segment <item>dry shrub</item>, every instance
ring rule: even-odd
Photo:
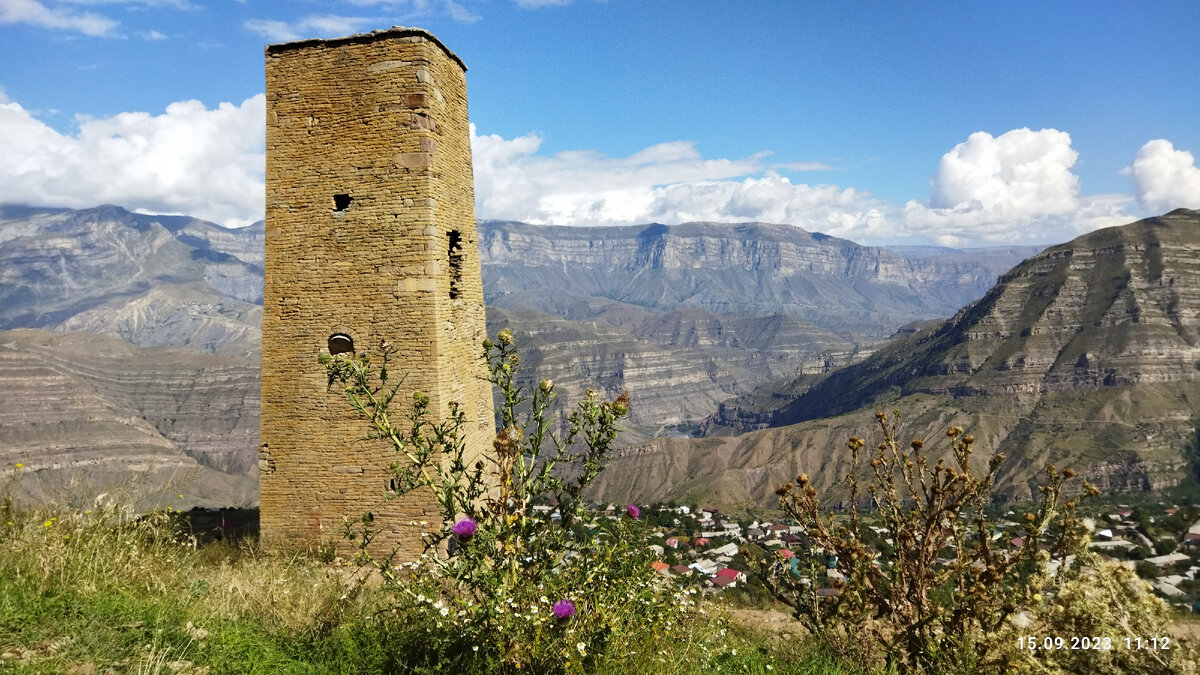
[[[844,657],[869,669],[884,667],[912,672],[1002,672],[1031,669],[1047,672],[1187,672],[1192,656],[1172,640],[1172,651],[1145,649],[1145,638],[1165,636],[1167,610],[1129,570],[1103,563],[1087,551],[1088,527],[1076,510],[1079,497],[1065,496],[1075,471],[1048,466],[1037,504],[1020,519],[1020,545],[1009,545],[1014,532],[1004,532],[988,514],[997,471],[1006,458],[999,453],[984,463],[972,460],[974,438],[956,426],[946,432],[952,446],[943,458],[932,457],[921,439],[902,446],[898,441],[899,412],[875,414],[883,437],[863,467],[865,440],[850,438],[851,472],[841,481],[851,497],[847,516],[822,511],[818,493],[805,474],[778,489],[781,509],[805,528],[810,547],[799,553],[800,564],[748,555],[758,576],[810,631]],[[860,515],[860,467],[871,476],[865,487],[874,515]],[[1079,638],[1108,637],[1108,649],[1081,649]],[[890,543],[872,537],[864,517],[886,528]],[[1144,649],[1128,649],[1124,638],[1142,636]],[[1085,482],[1080,486],[1083,497],[1099,493]]]

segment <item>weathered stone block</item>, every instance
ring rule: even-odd
[[[430,152],[415,152],[413,153],[397,153],[394,158],[393,162],[396,167],[413,170],[422,170],[431,168],[433,164],[433,158]]]

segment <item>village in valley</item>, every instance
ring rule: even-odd
[[[706,593],[716,594],[739,588],[747,595],[766,597],[760,583],[752,577],[744,555],[773,554],[775,560],[789,566],[793,574],[812,583],[813,567],[804,561],[818,561],[817,595],[835,595],[841,574],[835,556],[824,555],[824,551],[812,548],[802,525],[779,518],[774,520],[765,512],[754,517],[755,509],[736,518],[715,508],[667,503],[636,508],[651,530],[654,571],[685,584],[700,585]],[[1115,561],[1136,571],[1166,601],[1183,611],[1200,611],[1200,505],[1169,505],[1165,502],[1148,505],[1115,504],[1091,509],[1094,513],[1085,520],[1092,529],[1090,547],[1105,560]],[[1017,549],[1025,544],[1016,509],[1006,509],[995,513],[993,540]],[[872,524],[871,515],[865,515],[867,543],[877,551],[889,549],[894,543],[887,528]],[[601,520],[617,520],[627,516],[628,506],[592,503],[591,507]],[[948,547],[942,564],[950,564],[953,551]],[[535,509],[551,514],[553,507],[539,505]]]

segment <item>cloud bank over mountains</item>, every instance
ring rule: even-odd
[[[163,113],[127,112],[103,119],[77,118],[78,134],[64,135],[44,123],[0,92],[0,201],[76,208],[112,203],[147,212],[191,215],[231,226],[247,225],[262,218],[264,203],[265,95],[259,94],[237,105],[223,103],[209,110],[200,101],[184,101],[170,104]]]
[[[672,141],[651,146],[623,158],[588,150],[539,154],[543,139],[534,133],[510,139],[478,132],[472,127],[477,213],[482,218],[518,220],[541,224],[612,225],[698,220],[784,222],[866,243],[922,241],[954,246],[1064,241],[1087,231],[1135,219],[1128,209],[1136,203],[1151,214],[1179,207],[1200,208],[1200,172],[1193,155],[1160,138],[1146,142],[1123,172],[1132,179],[1131,195],[1085,195],[1073,168],[1079,157],[1067,132],[1054,129],[1015,129],[997,136],[977,131],[943,155],[932,176],[929,197],[901,204],[877,198],[859,187],[794,182],[784,173],[831,169],[822,163],[772,163],[769,151],[738,159],[704,158],[694,142]],[[113,203],[147,212],[188,214],[236,227],[262,218],[264,199],[265,96],[260,94],[237,104],[223,103],[211,110],[198,101],[175,102],[158,115],[135,111],[97,119],[77,118],[78,133],[63,135],[0,92],[0,201],[71,207]]]

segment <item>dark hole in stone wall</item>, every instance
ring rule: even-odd
[[[348,194],[335,194],[333,198],[334,200],[334,208],[335,212],[345,212],[349,207],[352,201],[352,197]]]
[[[463,253],[461,235],[457,230],[453,230],[448,233],[448,255],[451,273],[450,288],[449,295],[451,299],[457,299],[459,294],[459,285],[461,281],[463,258]]]
[[[339,333],[331,336],[328,340],[328,347],[330,355],[335,355],[341,353],[354,353],[354,347],[352,338],[348,335]]]

